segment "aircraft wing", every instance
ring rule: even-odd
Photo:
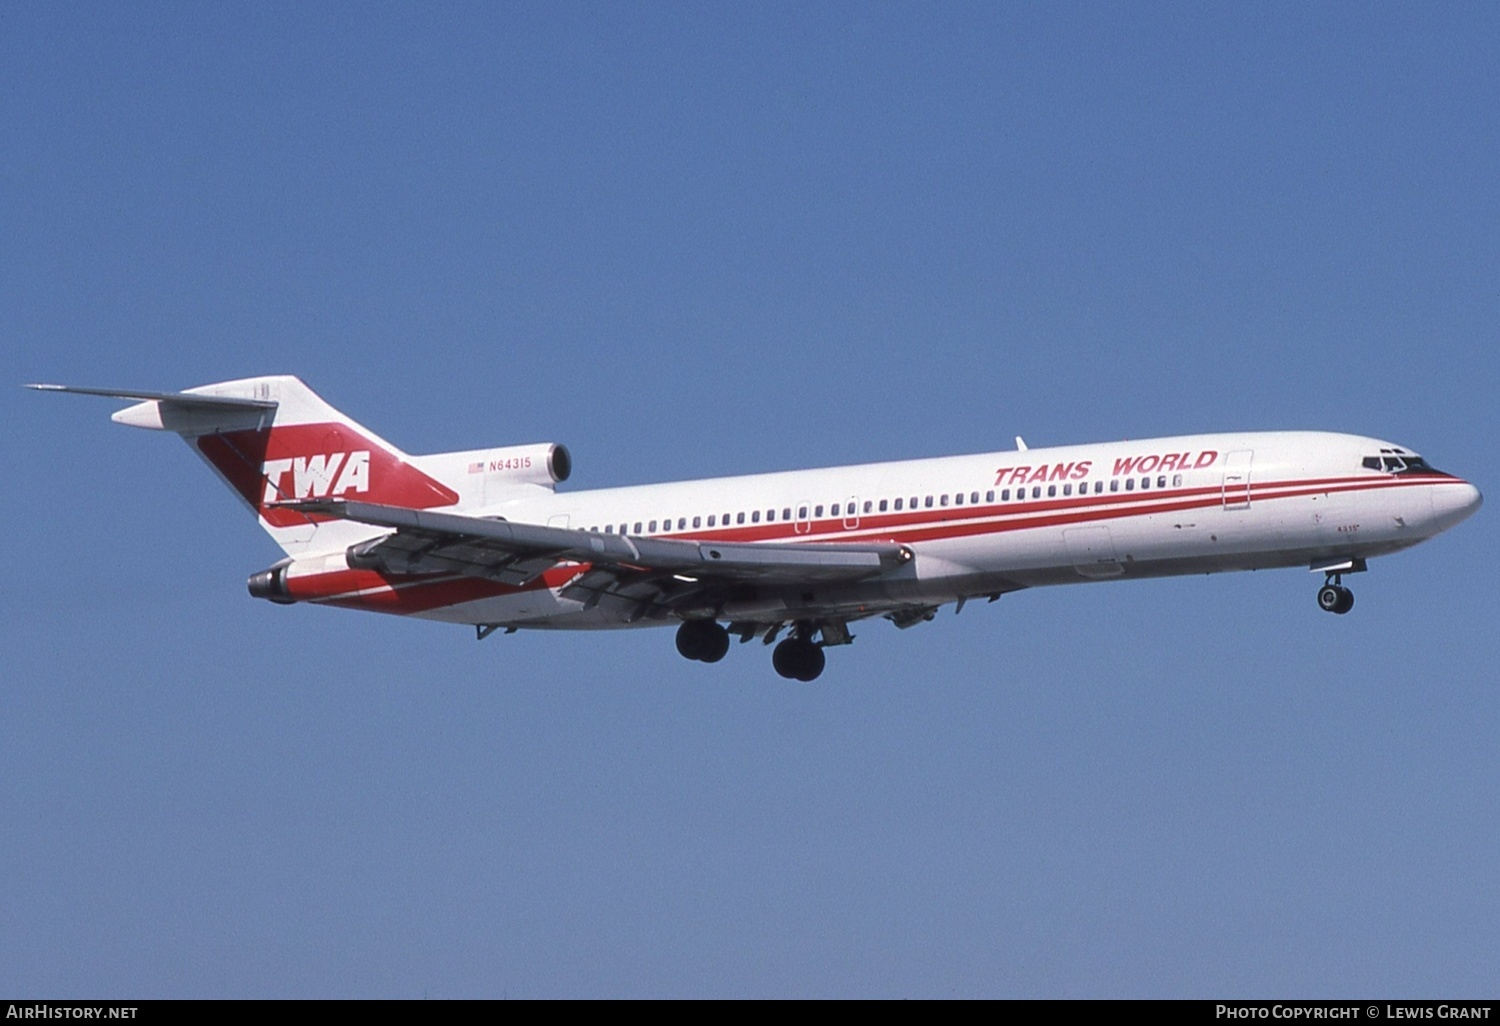
[[[783,586],[858,581],[903,565],[912,558],[909,548],[893,543],[839,544],[755,544],[676,540],[597,533],[338,499],[310,499],[278,504],[287,508],[394,529],[393,533],[354,546],[349,553],[351,565],[400,573],[455,573],[522,586],[559,562],[589,564],[589,570],[569,584],[568,589],[665,604],[744,584]]]

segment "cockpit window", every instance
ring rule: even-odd
[[[1428,474],[1441,473],[1427,463],[1422,457],[1409,454],[1396,455],[1388,452],[1380,456],[1370,456],[1362,458],[1362,466],[1368,469],[1399,475],[1406,474]]]

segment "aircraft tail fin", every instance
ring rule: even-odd
[[[395,506],[419,509],[454,506],[461,498],[455,490],[417,467],[415,460],[337,410],[294,376],[266,376],[210,384],[180,392],[149,392],[33,385],[37,389],[137,400],[111,417],[118,423],[179,434],[256,514],[263,527],[289,556],[335,551],[369,535],[369,528],[287,508],[279,504],[295,499],[347,497]]]

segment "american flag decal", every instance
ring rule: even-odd
[[[468,474],[480,473],[484,470],[484,463],[482,461],[468,464]]]

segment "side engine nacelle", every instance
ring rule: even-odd
[[[457,491],[461,497],[459,505],[471,507],[491,504],[513,496],[518,489],[541,488],[551,491],[570,476],[572,465],[571,455],[564,445],[553,443],[531,444],[437,454],[410,458],[418,468]]]
[[[528,445],[503,447],[462,454],[466,463],[485,464],[481,472],[488,478],[499,478],[503,484],[543,486],[550,489],[570,476],[572,467],[571,455],[565,446],[555,443],[539,443]],[[472,474],[474,467],[466,467]]]
[[[253,597],[267,600],[279,604],[294,604],[297,600],[291,596],[287,586],[286,571],[287,562],[283,562],[266,570],[251,575],[247,581],[249,594]]]

